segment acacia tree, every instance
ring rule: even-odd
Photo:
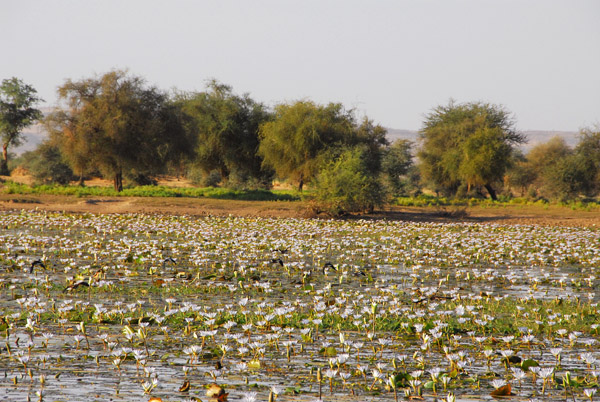
[[[371,119],[365,117],[355,129],[355,136],[347,137],[351,143],[350,145],[362,145],[365,150],[364,158],[368,171],[373,175],[377,175],[381,172],[383,159],[386,152],[386,147],[390,145],[387,139],[387,130],[379,124],[375,124]]]
[[[93,162],[91,158],[92,151],[90,148],[91,143],[87,141],[87,137],[94,133],[85,134],[86,126],[78,125],[78,108],[72,107],[69,111],[61,110],[55,110],[46,116],[43,122],[45,129],[49,134],[51,143],[60,148],[63,154],[73,171],[79,177],[79,185],[83,187],[85,176],[93,167]]]
[[[0,174],[5,175],[9,174],[8,167],[8,150],[9,146],[16,146],[22,143],[22,138],[21,131],[32,124],[41,117],[41,112],[37,109],[33,107],[41,99],[36,96],[37,92],[33,87],[22,82],[19,78],[14,77],[9,79],[4,79],[0,87],[0,133],[2,141],[2,159],[0,162]]]
[[[146,87],[142,78],[128,75],[123,71],[112,71],[97,78],[86,79],[74,82],[68,79],[58,90],[60,100],[66,103],[66,110],[55,112],[48,121],[54,134],[67,158],[80,173],[86,168],[92,167],[98,169],[107,177],[112,177],[116,192],[123,189],[123,174],[133,179],[159,173],[168,161],[186,152],[191,148],[167,95],[153,87]]]
[[[332,147],[340,147],[356,141],[356,136],[353,116],[338,103],[331,103],[325,106],[317,105],[310,101],[299,101],[292,104],[280,104],[275,107],[275,115],[272,121],[264,123],[260,128],[260,136],[261,140],[258,152],[263,159],[263,164],[274,170],[279,178],[295,180],[298,184],[298,188],[301,192],[304,184],[314,178],[320,169],[324,152]]]
[[[525,165],[529,171],[533,172],[535,177],[531,185],[537,194],[547,198],[563,200],[575,199],[582,195],[591,197],[597,195],[599,188],[600,156],[600,132],[585,127],[580,133],[580,141],[574,149],[568,146],[563,138],[557,136],[544,143],[537,145],[528,153]]]
[[[575,148],[575,152],[580,160],[584,168],[587,184],[584,186],[586,194],[592,196],[596,195],[600,189],[600,125],[596,125],[595,127],[584,128],[580,130],[580,138],[579,142]]]
[[[262,159],[257,153],[259,142],[259,126],[270,118],[270,114],[263,104],[254,101],[246,94],[240,96],[233,93],[230,86],[211,80],[205,92],[179,94],[176,103],[185,117],[185,125],[188,132],[195,140],[196,144],[194,161],[206,175],[214,170],[218,171],[223,179],[227,181],[236,180],[243,182],[257,180],[267,185],[271,178],[271,172],[262,168]]]
[[[467,192],[474,186],[484,186],[493,200],[497,198],[493,185],[502,179],[511,162],[511,155],[516,144],[524,143],[525,137],[514,128],[514,121],[509,112],[500,106],[480,102],[459,104],[452,101],[446,106],[437,106],[426,117],[420,132],[421,147],[418,156],[420,160],[420,168],[423,178],[435,187],[434,189],[454,196],[461,186],[466,186]]]

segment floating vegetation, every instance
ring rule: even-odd
[[[14,211],[0,214],[0,365],[5,379],[0,384],[0,400],[79,401],[217,400],[268,401],[375,401],[412,399],[437,400],[485,399],[509,396],[522,400],[594,399],[600,377],[598,343],[600,321],[597,270],[600,265],[600,235],[596,228],[586,228],[390,222],[135,215],[84,215]]]

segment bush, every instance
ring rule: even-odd
[[[364,150],[357,148],[353,148],[340,153],[342,154],[321,169],[315,181],[315,198],[319,208],[333,215],[340,215],[353,212],[372,212],[375,207],[381,207],[386,201],[386,192],[378,177],[371,175],[368,169]]]
[[[221,182],[222,178],[221,174],[216,170],[212,170],[209,174],[204,176],[201,182],[202,186],[207,187],[218,187],[220,182]]]
[[[135,186],[155,186],[159,183],[155,178],[145,173],[137,172],[131,172],[125,175],[128,180]]]
[[[63,184],[67,184],[74,179],[73,172],[63,157],[58,147],[48,142],[43,142],[38,146],[36,150],[28,152],[23,155],[24,164],[38,183],[51,184],[49,183]]]
[[[201,168],[193,165],[191,166],[190,166],[186,173],[186,177],[192,184],[197,185],[201,185],[203,181],[204,177],[204,175]]]

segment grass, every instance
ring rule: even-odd
[[[294,190],[239,190],[209,187],[201,188],[181,188],[162,186],[143,186],[129,187],[120,192],[108,187],[92,187],[49,185],[32,186],[13,182],[6,182],[1,190],[5,194],[67,195],[80,197],[91,196],[132,197],[185,197],[198,198],[202,197],[216,199],[260,201],[293,201],[300,200],[300,195]]]
[[[585,199],[587,200],[557,201],[551,202],[544,199],[533,200],[525,198],[517,197],[513,198],[505,196],[500,196],[497,200],[473,198],[454,198],[440,197],[424,194],[414,197],[397,197],[392,202],[393,205],[409,207],[463,206],[498,207],[504,207],[517,205],[530,206],[536,206],[544,208],[553,205],[567,208],[578,211],[595,211],[600,210],[600,204],[597,200]]]
[[[109,187],[90,187],[55,185],[30,185],[7,181],[0,188],[0,192],[6,194],[29,195],[60,195],[80,197],[100,196],[113,197],[132,197],[201,198],[248,201],[297,201],[305,199],[305,195],[295,190],[239,190],[215,187],[196,188],[160,186],[143,186],[127,187],[120,193]],[[600,211],[600,204],[597,200],[591,199],[568,201],[559,201],[551,202],[545,199],[533,200],[525,198],[501,196],[495,201],[489,199],[469,198],[451,198],[422,194],[415,197],[397,197],[391,201],[391,205],[403,207],[467,207],[502,208],[512,206],[532,206],[546,209],[551,206],[555,206],[576,211]]]

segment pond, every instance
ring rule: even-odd
[[[322,401],[447,400],[492,400],[491,392],[511,393],[516,400],[592,399],[598,386],[599,328],[597,268],[600,264],[600,233],[594,228],[319,220],[200,217],[132,214],[104,215],[14,211],[0,214],[0,370],[0,401],[147,401],[157,397],[164,401],[217,400],[206,395],[211,383],[223,388],[228,401]]]

